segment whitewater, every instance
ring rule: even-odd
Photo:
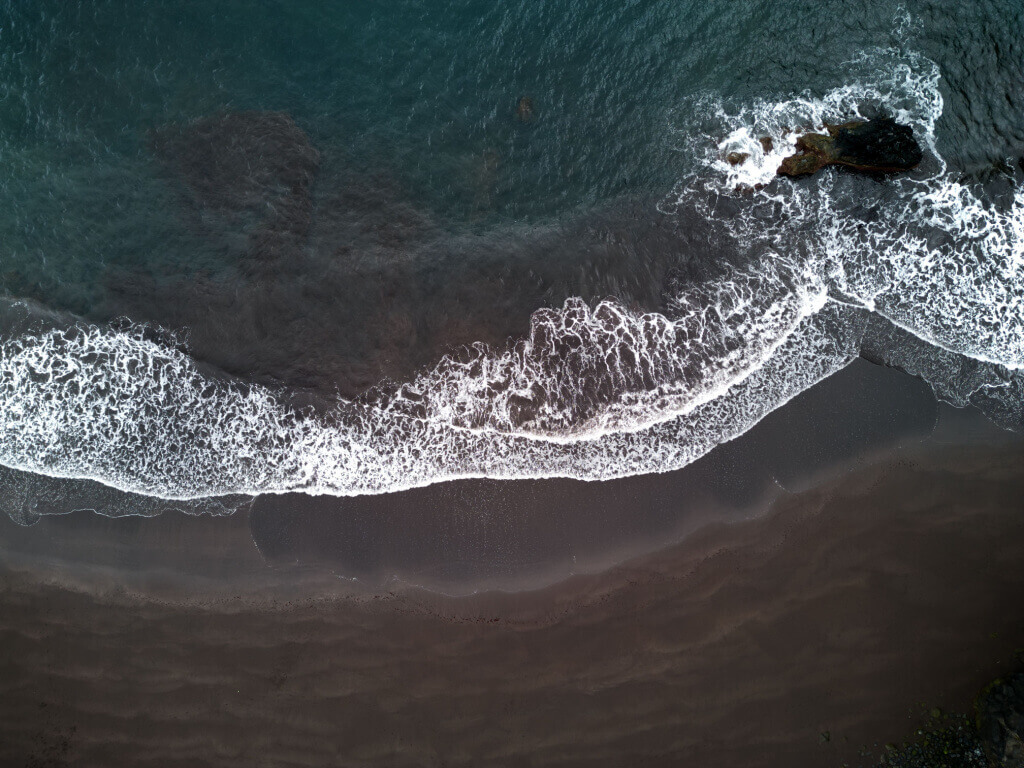
[[[938,66],[914,51],[869,50],[848,63],[849,82],[823,95],[737,104],[707,93],[684,109],[701,120],[677,127],[681,151],[703,159],[701,170],[681,180],[658,207],[666,218],[694,207],[750,257],[706,282],[676,286],[664,312],[639,313],[611,299],[592,305],[578,299],[534,312],[528,336],[501,350],[479,345],[447,357],[417,377],[370,400],[335,400],[327,410],[291,406],[287,393],[205,372],[172,337],[140,326],[117,329],[81,322],[63,326],[39,320],[32,304],[11,299],[3,309],[12,331],[0,340],[0,465],[49,477],[92,480],[122,491],[170,500],[292,492],[346,496],[385,493],[461,478],[569,478],[597,480],[680,469],[742,433],[802,392],[865,354],[928,380],[940,398],[957,405],[975,404],[1004,427],[1024,426],[1024,187],[997,204],[951,174],[936,147],[935,128],[943,107]],[[810,184],[775,178],[775,170],[803,131],[882,111],[911,126],[927,157],[918,172],[885,181],[886,195],[870,206],[847,189],[848,176],[828,171]],[[734,150],[751,155],[743,165],[731,166],[723,157]]]

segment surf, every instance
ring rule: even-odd
[[[34,320],[29,304],[10,301],[4,314],[21,318],[0,341],[0,464],[13,469],[65,479],[91,480],[122,491],[170,501],[290,492],[344,496],[387,493],[461,478],[600,480],[679,469],[745,432],[767,415],[869,349],[874,357],[928,379],[939,396],[955,404],[979,403],[1008,427],[1017,425],[1024,360],[1024,189],[1017,188],[1010,207],[997,208],[950,175],[935,146],[935,127],[942,110],[939,67],[918,53],[879,48],[850,61],[851,82],[826,93],[733,106],[718,94],[703,94],[688,108],[704,122],[680,129],[699,169],[680,181],[658,207],[667,218],[688,207],[706,217],[742,254],[735,264],[722,264],[707,281],[676,284],[662,312],[641,312],[610,299],[591,305],[579,299],[535,311],[527,336],[499,350],[480,344],[449,355],[413,379],[359,400],[336,399],[326,410],[296,405],[288,391],[212,374],[189,356],[186,346],[136,324],[115,328],[78,321],[55,327]],[[929,157],[920,173],[887,182],[865,213],[861,182],[830,172],[810,184],[770,178],[796,127],[873,112],[880,109],[913,126]],[[724,151],[750,150],[751,165],[739,168],[722,161]]]

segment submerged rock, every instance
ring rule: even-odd
[[[535,113],[533,100],[529,97],[523,96],[518,101],[516,109],[516,114],[519,121],[524,122],[531,122],[535,117]]]
[[[976,702],[977,726],[983,748],[990,765],[994,768],[1024,768],[1024,672],[994,681],[979,696]]]
[[[839,165],[867,173],[890,173],[910,170],[921,162],[923,155],[910,127],[900,124],[889,118],[880,118],[869,121],[854,121],[835,126],[826,124],[827,134],[808,133],[800,137],[796,144],[798,152],[785,159],[778,170],[779,175],[796,176],[811,174],[828,165]]]

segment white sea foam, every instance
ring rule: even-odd
[[[817,276],[785,258],[778,257],[750,271],[731,270],[720,280],[679,291],[672,302],[671,319],[663,314],[631,312],[613,301],[604,301],[592,309],[578,299],[569,300],[560,310],[542,310],[533,315],[529,337],[500,355],[484,347],[475,348],[469,360],[444,359],[439,366],[401,389],[384,407],[389,412],[411,415],[426,421],[558,441],[575,441],[640,428],[687,412],[724,394],[730,386],[764,365],[804,319],[819,311],[826,301],[824,286]]]
[[[786,157],[794,153],[798,137],[805,132],[822,131],[827,123],[836,124],[859,118],[871,118],[879,107],[898,121],[912,126],[918,139],[923,140],[934,156],[934,127],[944,105],[938,86],[940,74],[937,66],[923,55],[892,49],[879,49],[863,52],[845,65],[850,81],[820,96],[806,92],[792,98],[778,101],[761,99],[732,105],[717,94],[707,94],[696,99],[686,112],[701,115],[705,130],[695,132],[688,126],[680,128],[681,148],[688,154],[704,158],[704,163],[717,173],[712,177],[703,177],[706,183],[729,190],[758,188],[775,181],[778,168]],[[672,207],[686,197],[693,180],[685,179],[663,204]],[[741,163],[732,166],[726,157],[734,152],[750,155]],[[766,151],[761,138],[771,138],[772,148]]]
[[[637,313],[609,300],[591,308],[579,299],[535,314],[528,337],[507,351],[481,347],[445,360],[376,405],[341,401],[327,414],[296,410],[268,388],[209,378],[177,347],[156,342],[140,329],[116,331],[83,324],[67,330],[20,331],[0,343],[0,464],[49,476],[95,480],[118,489],[168,499],[294,491],[343,495],[380,493],[466,477],[601,479],[677,469],[742,433],[780,405],[855,359],[871,325],[883,317],[944,357],[943,365],[929,365],[918,355],[909,369],[949,378],[935,384],[946,399],[996,398],[1009,414],[1020,412],[1021,372],[1024,367],[1024,189],[1010,206],[997,210],[948,177],[934,144],[935,123],[942,110],[937,67],[919,55],[875,50],[850,63],[853,82],[826,94],[728,109],[720,99],[705,98],[703,112],[717,116],[716,133],[688,133],[691,150],[707,146],[705,170],[680,182],[662,209],[706,205],[705,215],[715,216],[707,195],[733,196],[737,186],[767,183],[795,139],[785,129],[808,128],[878,107],[912,125],[929,152],[921,172],[887,185],[887,202],[860,216],[828,173],[811,185],[781,180],[747,198],[722,228],[757,256],[702,285],[681,287],[664,314]],[[750,151],[751,159],[736,167],[721,160],[726,151]],[[976,362],[969,378],[952,372],[963,360]],[[771,135],[776,149],[765,154],[759,139]],[[765,218],[758,211],[768,204],[784,214]]]
[[[725,440],[737,436],[788,399],[847,364],[856,353],[857,334],[835,333],[835,327],[849,327],[850,309],[834,305],[800,322],[762,365],[741,378],[721,395],[644,428],[559,441],[489,429],[469,429],[443,421],[415,418],[390,411],[342,403],[327,418],[289,409],[264,388],[212,381],[204,377],[185,353],[149,342],[142,333],[114,333],[91,327],[21,337],[2,346],[0,441],[5,466],[53,476],[96,480],[123,490],[174,499],[295,490],[346,495],[392,491],[460,477],[512,478],[561,476],[600,479],[683,467]]]
[[[1024,189],[1018,188],[1011,204],[999,207],[982,199],[977,191],[953,178],[936,149],[935,128],[943,107],[938,66],[919,54],[889,49],[862,54],[849,67],[861,78],[817,98],[807,95],[781,102],[760,101],[731,111],[720,101],[705,99],[702,110],[717,115],[719,132],[730,137],[716,149],[705,149],[707,164],[719,171],[718,177],[687,178],[661,205],[667,212],[690,200],[695,185],[733,195],[773,177],[782,158],[795,146],[791,129],[814,130],[825,124],[884,111],[912,127],[927,152],[920,171],[886,182],[886,204],[871,203],[868,217],[855,211],[866,206],[862,199],[840,200],[839,177],[825,173],[812,184],[780,179],[754,196],[776,206],[777,214],[770,220],[760,216],[757,203],[724,224],[735,237],[752,245],[766,242],[783,251],[799,247],[805,258],[804,268],[819,275],[832,297],[869,309],[936,347],[1015,371],[1024,367]],[[751,149],[752,157],[736,167],[723,161],[724,152]],[[760,136],[770,136],[782,150],[767,154],[753,150]],[[688,137],[691,149],[698,139]]]

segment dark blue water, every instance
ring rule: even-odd
[[[942,400],[977,407],[1008,429],[1024,424],[1024,43],[1024,11],[1011,2],[933,3],[922,9],[891,3],[521,2],[284,3],[106,2],[3,3],[0,24],[0,463],[13,471],[98,484],[159,501],[294,491],[341,496],[382,493],[460,478],[613,478],[684,468],[862,355],[924,378]],[[905,177],[881,179],[828,170],[811,180],[775,180],[774,170],[799,133],[832,121],[889,114],[913,128],[926,160]],[[741,149],[752,157],[735,168],[723,158]]]

